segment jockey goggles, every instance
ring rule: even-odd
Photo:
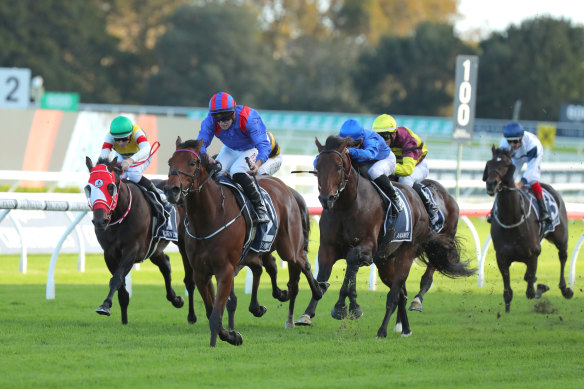
[[[233,111],[229,111],[227,112],[223,112],[215,113],[211,114],[211,115],[216,122],[226,122],[233,119],[234,112]]]

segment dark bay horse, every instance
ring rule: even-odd
[[[218,334],[220,339],[234,345],[240,345],[243,341],[241,334],[235,331],[228,331],[223,327],[222,316],[233,287],[233,276],[237,267],[276,251],[282,259],[288,261],[289,277],[288,287],[289,309],[286,328],[294,327],[293,312],[301,272],[306,276],[314,298],[319,300],[322,295],[322,290],[312,275],[306,255],[307,239],[308,234],[303,231],[302,213],[291,189],[280,180],[274,177],[259,178],[258,183],[271,196],[278,219],[278,224],[274,240],[269,253],[258,254],[250,250],[245,258],[240,262],[246,231],[246,225],[234,193],[217,182],[210,173],[213,169],[206,154],[200,151],[203,142],[190,140],[183,143],[179,136],[176,143],[176,150],[169,160],[169,177],[165,192],[170,202],[177,202],[182,196],[186,207],[188,223],[186,242],[188,258],[194,271],[195,282],[204,302],[211,332],[210,345],[215,347]],[[216,296],[212,280],[214,274],[217,284]]]
[[[102,305],[95,311],[99,314],[110,316],[113,296],[117,290],[121,313],[122,324],[128,324],[127,310],[129,303],[129,295],[125,283],[125,278],[134,264],[145,260],[150,244],[152,225],[152,211],[141,189],[134,183],[120,180],[120,169],[116,158],[111,161],[99,159],[94,167],[91,159],[87,156],[86,164],[90,174],[89,182],[85,189],[88,200],[93,210],[93,222],[97,238],[104,251],[104,258],[112,277],[109,283],[110,290]],[[156,249],[148,258],[158,267],[165,280],[166,296],[175,308],[181,308],[184,304],[183,297],[177,296],[171,284],[171,268],[169,258],[163,251],[169,244],[169,240],[161,240]],[[196,320],[192,300],[194,285],[186,275],[192,273],[186,260],[182,260],[185,267],[185,281],[190,303],[188,320],[193,324]],[[179,241],[179,251],[185,252]]]
[[[413,261],[417,257],[425,263],[429,263],[442,273],[451,277],[468,276],[474,273],[466,263],[460,262],[460,250],[456,241],[429,228],[429,217],[419,196],[411,187],[399,184],[393,184],[403,192],[411,208],[412,237],[410,241],[391,242],[384,253],[377,252],[381,241],[384,216],[384,206],[382,198],[370,181],[361,176],[352,165],[347,149],[351,139],[329,136],[324,146],[316,139],[319,155],[316,167],[319,191],[319,199],[323,207],[320,223],[319,271],[317,279],[321,284],[329,279],[333,264],[343,257],[347,262],[347,267],[339,298],[332,312],[333,318],[345,309],[345,298],[349,298],[351,311],[359,311],[354,284],[359,266],[368,265],[374,262],[378,269],[380,280],[390,288],[386,303],[386,312],[382,323],[377,333],[377,337],[386,337],[389,319],[397,308],[398,321],[402,323],[402,337],[411,335],[406,309],[407,295],[405,283]],[[302,319],[314,317],[317,300],[312,299]]]
[[[496,254],[497,264],[502,275],[504,286],[503,294],[506,312],[510,312],[510,306],[513,296],[513,292],[510,285],[510,274],[509,270],[511,263],[515,261],[525,263],[527,268],[523,279],[527,282],[526,295],[528,299],[537,298],[550,288],[546,285],[539,284],[535,287],[538,258],[541,252],[541,237],[539,231],[540,225],[531,200],[524,192],[516,187],[514,179],[515,167],[512,163],[512,151],[498,148],[492,145],[492,159],[486,163],[483,179],[486,183],[486,189],[488,194],[495,197],[495,204],[497,211],[493,211],[493,215],[490,232]],[[551,231],[542,236],[557,247],[560,264],[560,278],[559,287],[564,297],[568,299],[573,296],[573,290],[566,286],[564,271],[567,258],[568,234],[567,214],[564,202],[560,195],[549,185],[541,183],[542,187],[550,193],[556,201],[559,218],[559,224]]]

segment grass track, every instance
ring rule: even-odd
[[[50,256],[29,256],[28,274],[18,274],[18,256],[0,256],[0,388],[79,388],[107,387],[142,388],[227,387],[330,388],[432,387],[477,388],[510,387],[551,388],[584,387],[584,346],[583,262],[578,263],[574,298],[564,300],[557,288],[559,269],[555,248],[545,242],[538,270],[538,280],[552,287],[542,300],[525,299],[524,265],[516,264],[511,268],[512,286],[515,293],[510,314],[504,314],[502,284],[491,250],[485,266],[486,286],[478,289],[476,277],[454,280],[436,275],[434,285],[424,300],[424,313],[409,312],[413,335],[407,339],[391,332],[386,339],[376,339],[375,335],[383,317],[387,288],[380,283],[376,292],[367,290],[368,270],[362,268],[358,277],[359,301],[366,313],[360,320],[335,321],[329,313],[337,297],[345,261],[338,262],[331,277],[332,285],[320,304],[312,328],[283,329],[288,306],[272,299],[267,275],[263,277],[259,300],[269,308],[264,318],[254,318],[247,310],[249,296],[243,293],[245,277],[242,273],[236,280],[239,308],[236,317],[236,328],[243,334],[244,344],[237,348],[219,341],[217,349],[209,349],[209,328],[198,292],[195,299],[198,322],[191,326],[186,323],[186,308],[176,310],[165,300],[162,279],[156,268],[147,261],[133,274],[133,295],[129,309],[129,324],[122,327],[116,298],[110,318],[97,315],[94,311],[105,297],[110,276],[100,255],[88,255],[85,274],[76,272],[76,255],[59,256],[56,277],[56,300],[45,300],[45,283]],[[175,290],[183,294],[183,272],[178,254],[172,254]],[[301,279],[301,291],[297,301],[295,318],[302,313],[310,297],[306,281]],[[408,281],[410,299],[416,293],[423,268],[415,264]],[[584,229],[581,221],[570,224],[570,253]],[[466,227],[462,223],[459,229],[468,253],[473,251]],[[318,247],[318,228],[313,228],[311,248],[312,263]],[[475,219],[482,242],[488,234],[488,225]],[[287,280],[287,271],[280,269],[279,283],[282,288]],[[536,303],[540,306],[545,313],[534,312]]]

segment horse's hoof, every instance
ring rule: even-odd
[[[335,319],[338,320],[342,320],[346,318],[348,314],[347,311],[347,307],[345,306],[340,307],[342,308],[338,308],[336,304],[331,312],[331,316]]]
[[[386,338],[387,336],[387,331],[383,329],[380,328],[378,331],[377,336],[375,337],[380,338]]]
[[[265,306],[258,306],[253,308],[251,307],[250,306],[249,311],[256,317],[261,317],[266,313],[267,309]]]
[[[295,324],[291,320],[287,320],[285,323],[285,329],[293,329],[295,328]]]
[[[190,313],[187,317],[187,320],[189,324],[195,324],[197,322],[197,318],[196,315],[190,315]]]
[[[304,326],[309,326],[312,324],[310,316],[307,314],[302,314],[295,323],[295,325]]]
[[[398,324],[397,322],[394,328],[394,332],[399,333],[403,332],[402,331],[402,325],[400,321]]]
[[[182,308],[184,305],[184,300],[181,296],[177,296],[176,298],[172,300],[172,305],[176,308]]]
[[[571,288],[567,288],[563,290],[562,289],[562,294],[564,298],[569,299],[571,299],[573,296],[573,290]]]
[[[285,302],[289,301],[290,297],[289,296],[288,291],[280,290],[277,292],[273,292],[273,297],[279,301],[281,302]]]
[[[110,309],[102,305],[96,311],[97,313],[101,315],[110,316],[111,314]]]
[[[417,311],[422,312],[422,302],[418,299],[420,298],[415,298],[410,305],[409,308],[410,311]]]
[[[233,345],[238,346],[242,345],[243,341],[243,339],[240,333],[235,331],[229,331],[229,338],[228,342]]]
[[[412,335],[412,331],[411,330],[407,332],[402,332],[401,337],[408,337]]]
[[[358,319],[363,316],[363,312],[361,308],[358,304],[354,305],[356,306],[350,307],[349,312],[349,318],[352,320]]]
[[[537,284],[537,288],[535,294],[535,298],[541,298],[542,295],[550,289],[549,286],[548,286],[544,284]]]

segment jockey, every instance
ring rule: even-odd
[[[107,132],[101,151],[100,158],[108,158],[113,148],[115,155],[121,163],[122,173],[121,178],[129,180],[137,184],[154,193],[157,198],[166,210],[170,205],[167,201],[165,196],[159,193],[154,184],[142,174],[151,162],[152,158],[150,154],[151,146],[144,131],[137,125],[132,123],[130,119],[124,116],[118,116],[111,122],[109,134]],[[142,162],[134,166],[131,165]]]
[[[255,208],[257,214],[254,218],[254,223],[268,222],[267,212],[258,188],[254,183],[250,175],[272,175],[280,168],[282,161],[279,147],[272,134],[266,131],[266,127],[257,111],[247,106],[237,105],[232,96],[224,92],[219,92],[212,97],[209,103],[209,113],[202,123],[197,139],[203,140],[202,152],[206,152],[206,147],[208,147],[215,136],[222,141],[223,145],[216,159],[223,166],[219,174],[229,173],[235,182],[239,183]],[[251,166],[247,165],[246,157],[251,161]]]
[[[516,186],[521,189],[526,183],[530,186],[537,200],[540,211],[540,221],[551,222],[551,218],[545,202],[543,198],[543,192],[540,184],[541,170],[541,164],[543,157],[543,147],[540,141],[536,135],[525,131],[521,124],[515,122],[511,122],[505,126],[503,132],[504,136],[501,140],[499,148],[508,149],[513,151],[512,158],[512,162],[515,167],[515,172],[516,176],[520,176],[522,166],[526,163],[526,169]]]
[[[429,168],[425,158],[428,151],[424,142],[411,129],[402,126],[398,126],[394,118],[390,115],[386,114],[382,114],[375,119],[371,128],[382,137],[390,147],[396,158],[396,167],[393,174],[398,176],[398,181],[411,187],[416,191],[422,200],[427,211],[430,217],[430,222],[432,225],[438,221],[439,216],[437,207],[422,189],[424,187],[419,183],[429,175]]]
[[[372,165],[368,168],[368,173],[373,181],[377,184],[390,199],[397,212],[403,210],[403,204],[389,178],[396,168],[396,158],[389,147],[381,137],[373,131],[362,128],[356,120],[351,119],[344,122],[340,130],[339,136],[344,137],[349,137],[360,142],[358,148],[348,148],[348,152],[351,158],[357,162],[368,163]]]

